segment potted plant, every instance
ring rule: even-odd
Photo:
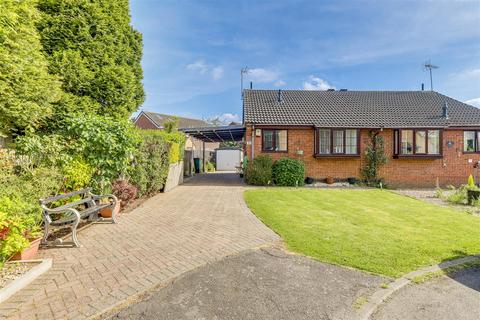
[[[473,205],[474,203],[480,199],[480,188],[478,188],[475,184],[474,178],[471,174],[468,179],[467,190],[467,201],[469,205]]]
[[[32,217],[26,216],[21,216],[0,212],[0,262],[3,262],[8,259],[15,260],[29,260],[34,258],[38,251],[41,239],[41,233],[39,225],[31,224],[35,221]]]
[[[104,218],[111,218],[113,215],[117,215],[120,211],[121,205],[121,200],[119,199],[118,198],[113,207],[112,206],[101,209],[99,213]]]

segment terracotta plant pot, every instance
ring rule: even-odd
[[[334,178],[332,177],[327,177],[326,179],[326,183],[329,184],[333,184],[334,182]]]
[[[115,207],[113,209],[111,208],[104,208],[99,211],[100,215],[104,218],[111,218],[113,213],[114,214],[116,215],[119,213],[120,209],[120,204],[121,200],[117,200]]]
[[[30,246],[22,251],[23,252],[19,252],[13,256],[10,260],[30,260],[34,259],[38,251],[40,243],[42,239],[43,238],[37,238],[39,239],[34,239],[30,241]]]

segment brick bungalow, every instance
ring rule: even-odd
[[[480,109],[435,92],[419,91],[361,91],[245,90],[244,97],[245,151],[250,159],[261,154],[267,154],[276,160],[285,156],[301,160],[306,164],[306,176],[321,180],[329,176],[341,181],[350,177],[360,178],[360,171],[364,162],[364,149],[369,140],[369,131],[377,131],[384,139],[388,163],[382,167],[380,174],[387,184],[398,187],[433,187],[437,185],[456,185],[465,184],[470,174],[477,175],[475,166],[480,160]]]

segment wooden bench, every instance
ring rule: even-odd
[[[51,245],[52,241],[47,241],[50,229],[71,228],[72,234],[73,245],[79,248],[80,244],[78,240],[76,231],[79,223],[82,219],[87,219],[90,221],[98,221],[104,219],[99,217],[100,210],[106,208],[112,208],[112,213],[111,222],[116,223],[114,211],[115,206],[118,200],[114,195],[93,195],[90,188],[86,188],[81,190],[59,195],[45,199],[40,199],[39,201],[43,211],[44,235],[42,243],[46,245]],[[56,207],[54,203],[61,200],[67,203]],[[62,240],[57,240],[52,242],[62,244]],[[104,199],[108,199],[108,203],[100,203]]]

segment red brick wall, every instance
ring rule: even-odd
[[[443,130],[443,158],[428,159],[414,158],[407,158],[393,159],[393,131],[389,129],[381,132],[385,142],[385,148],[388,158],[388,163],[380,170],[380,175],[389,185],[397,187],[435,187],[438,179],[438,183],[443,186],[451,184],[456,185],[464,184],[470,174],[475,174],[473,166],[480,158],[480,154],[463,154],[463,130]],[[360,130],[361,141],[360,150],[361,156],[352,158],[314,158],[314,130],[303,128],[288,128],[288,153],[266,153],[277,159],[286,156],[304,161],[306,168],[306,175],[318,179],[325,179],[328,175],[338,179],[345,179],[349,177],[360,177],[360,171],[364,160],[363,156],[368,137],[369,130],[364,129]],[[254,148],[255,156],[261,154],[261,137],[255,137]],[[251,127],[247,125],[246,136],[246,141],[251,141]],[[246,144],[247,155],[251,158],[251,144]],[[453,146],[447,148],[447,141],[453,141]],[[303,155],[297,153],[303,149]],[[468,163],[470,158],[473,163]]]
[[[153,124],[151,120],[150,120],[143,114],[142,114],[136,119],[135,124],[136,126],[142,129],[158,129],[158,127],[154,124]]]

